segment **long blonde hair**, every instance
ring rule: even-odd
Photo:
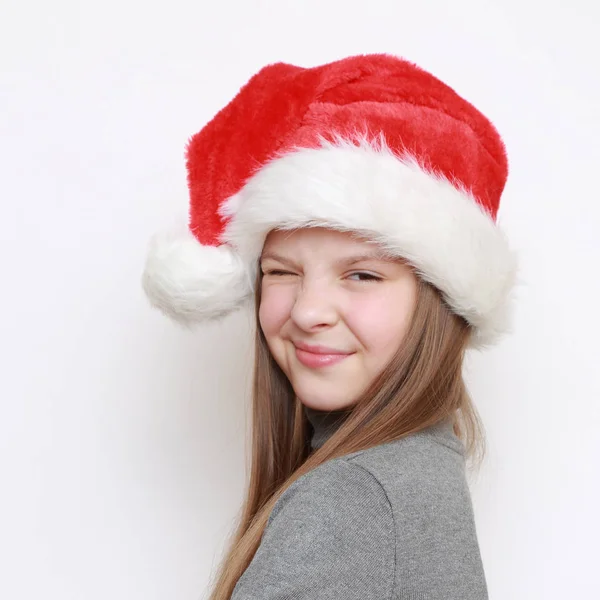
[[[436,288],[419,277],[416,304],[409,328],[395,356],[348,413],[342,423],[321,447],[311,452],[310,445],[311,426],[287,378],[273,359],[258,323],[258,311],[261,299],[261,272],[258,268],[255,299],[255,356],[252,397],[252,427],[250,473],[246,497],[219,568],[213,579],[212,590],[208,600],[229,600],[237,581],[250,563],[258,547],[271,510],[282,492],[299,477],[326,461],[360,450],[393,441],[432,425],[450,416],[455,432],[464,443],[467,460],[478,469],[486,453],[483,426],[465,386],[462,370],[464,355],[471,333],[470,327],[464,319],[451,311]]]

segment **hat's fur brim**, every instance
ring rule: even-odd
[[[500,336],[511,330],[512,306],[510,296],[517,278],[517,259],[500,227],[469,191],[428,169],[408,154],[397,156],[381,141],[356,143],[339,139],[334,143],[323,139],[320,148],[296,148],[270,160],[248,180],[242,189],[222,205],[220,214],[228,220],[219,247],[202,247],[190,234],[181,241],[155,240],[144,275],[144,286],[153,303],[179,321],[189,323],[222,316],[235,309],[250,295],[264,241],[270,230],[318,226],[361,233],[412,264],[419,275],[438,288],[451,308],[474,327],[471,347],[482,348],[494,344]]]

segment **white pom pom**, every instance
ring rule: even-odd
[[[244,265],[232,248],[226,245],[217,246],[202,246],[187,227],[157,232],[150,240],[142,280],[142,286],[152,305],[177,322],[187,326],[207,320],[220,318],[236,310],[252,294],[252,285]]]

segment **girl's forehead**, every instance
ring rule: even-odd
[[[356,248],[371,249],[383,253],[384,249],[366,234],[361,232],[353,231],[342,231],[320,226],[318,227],[314,226],[287,230],[283,229],[275,229],[269,232],[264,243],[263,250],[269,248],[300,247],[305,246],[309,248],[315,246],[315,244],[325,245],[342,249],[347,248]]]
[[[306,227],[301,229],[287,230],[276,229],[270,232],[263,247],[261,259],[277,259],[282,258],[295,261],[305,259],[334,260],[341,259],[345,260],[352,256],[354,262],[371,259],[402,261],[402,257],[391,251],[361,232],[347,231],[340,231],[323,227]]]

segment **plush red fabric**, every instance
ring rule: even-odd
[[[318,134],[330,139],[331,133],[344,134],[360,129],[376,135],[382,132],[389,147],[400,155],[408,150],[429,170],[440,172],[457,185],[469,190],[495,221],[508,170],[505,147],[493,124],[473,106],[440,80],[409,61],[385,53],[354,56],[312,68],[305,68],[283,63],[276,63],[264,67],[247,82],[229,104],[187,142],[186,155],[190,196],[190,229],[203,245],[217,245],[225,224],[216,211],[222,202],[239,191],[250,176],[275,154],[293,146],[316,147]]]

